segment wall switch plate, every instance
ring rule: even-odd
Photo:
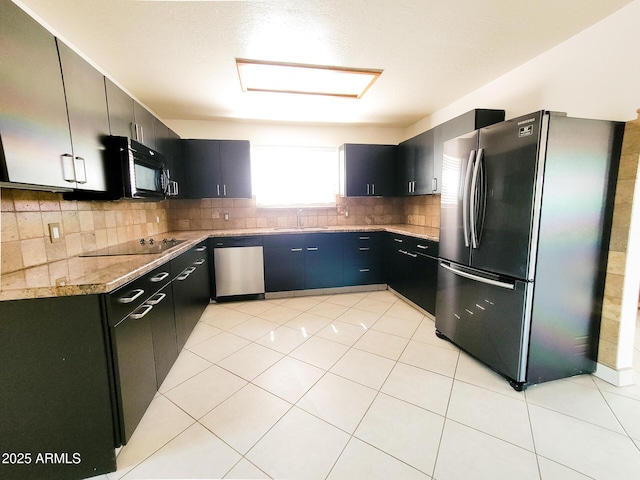
[[[62,237],[59,223],[51,223],[49,224],[48,224],[51,242],[53,243],[61,241]]]
[[[224,220],[227,221],[229,220],[229,213],[224,213]]]

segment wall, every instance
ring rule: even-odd
[[[638,287],[640,283],[640,244],[637,240],[640,233],[640,180],[638,173],[640,158],[640,115],[639,118],[626,124],[615,199],[613,224],[607,271],[599,348],[599,363],[614,370],[622,372],[619,383],[626,384],[633,382],[632,374],[635,331],[635,318],[637,310]],[[604,375],[613,375],[606,369],[602,369]]]
[[[0,273],[6,273],[77,255],[86,252],[133,240],[160,234],[168,231],[167,202],[132,202],[128,201],[94,202],[66,201],[57,193],[10,189],[2,187],[0,191],[1,207],[1,217],[0,224],[2,228],[0,251],[1,260]],[[59,223],[63,237],[59,242],[52,243],[49,238],[48,223]]]
[[[506,109],[506,119],[543,109],[567,112],[570,116],[625,121],[635,118],[635,110],[640,103],[640,64],[637,60],[638,28],[640,24],[640,0],[635,1],[589,28],[550,50],[454,102],[406,129],[404,139],[409,138],[474,108],[495,108]]]

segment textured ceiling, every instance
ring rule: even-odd
[[[176,0],[16,0],[97,65],[101,70],[164,119],[235,119],[324,123],[351,123],[406,127],[560,43],[621,8],[632,0],[542,0],[532,1],[498,0],[263,0],[192,1]],[[241,91],[235,64],[236,57],[264,60],[381,69],[385,72],[361,100]]]

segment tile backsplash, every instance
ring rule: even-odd
[[[62,194],[56,193],[0,188],[1,210],[1,263],[0,272],[7,273],[29,267],[78,255],[82,253],[144,237],[155,235],[168,231],[167,212],[167,202],[99,201],[71,201],[62,199]],[[59,223],[61,235],[60,241],[54,242],[50,241],[48,224]]]
[[[0,187],[1,217],[0,273],[7,273],[78,255],[90,251],[171,231],[186,230],[214,230],[229,229],[295,227],[297,223],[297,209],[260,208],[256,204],[255,199],[227,199],[171,200],[156,202],[130,201],[72,201],[63,199],[62,194]],[[413,197],[367,197],[337,198],[335,208],[304,208],[301,217],[303,226],[368,225],[403,224],[439,227],[440,196],[417,196]],[[60,227],[61,241],[51,242],[48,225],[57,223]]]

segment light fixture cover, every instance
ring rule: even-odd
[[[235,58],[241,86],[243,91],[252,91],[318,95],[352,98],[361,98],[383,71],[382,70],[372,69],[364,69],[328,66],[275,62]]]

